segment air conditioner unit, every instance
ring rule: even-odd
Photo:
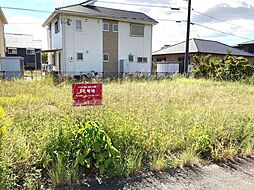
[[[70,63],[71,62],[73,62],[73,57],[71,55],[69,58]]]

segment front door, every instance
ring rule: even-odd
[[[184,57],[180,57],[178,58],[179,66],[179,73],[182,74],[184,73]]]

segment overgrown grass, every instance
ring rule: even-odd
[[[51,79],[30,82],[22,81],[0,81],[0,107],[4,108],[7,113],[7,117],[13,118],[13,124],[8,127],[5,135],[0,140],[0,189],[16,188],[37,189],[46,177],[49,183],[56,185],[70,184],[81,179],[80,171],[88,175],[91,169],[87,168],[81,171],[75,164],[76,153],[72,145],[77,143],[72,135],[74,131],[70,130],[78,119],[88,117],[93,121],[98,121],[101,125],[102,130],[107,134],[114,146],[120,154],[119,166],[115,168],[115,175],[133,175],[144,169],[159,171],[173,167],[194,165],[207,161],[222,161],[233,158],[237,155],[251,155],[254,149],[254,86],[241,83],[220,82],[180,78],[155,81],[132,81],[128,80],[111,82],[104,85],[104,97],[103,106],[72,108],[71,85],[66,82],[55,85]],[[99,170],[92,173],[98,174]]]

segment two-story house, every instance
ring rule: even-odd
[[[104,74],[106,76],[118,75],[120,73],[151,72],[152,54],[152,28],[157,22],[153,19],[143,13],[95,6],[95,1],[90,0],[83,3],[57,8],[42,25],[48,29],[48,42],[49,50],[45,51],[49,53],[49,63],[54,64],[54,70],[64,75],[79,75],[82,73],[93,71]]]
[[[254,54],[254,40],[250,41],[244,42],[240,44],[237,44],[239,45],[235,47],[237,48],[247,52]]]
[[[6,57],[23,57],[24,59],[24,66],[26,70],[33,70],[40,69],[41,67],[41,57],[40,52],[42,48],[42,41],[40,40],[34,40],[32,35],[24,34],[19,34],[7,33],[5,34],[6,44]]]
[[[4,25],[9,23],[7,21],[7,20],[0,6],[0,57],[4,57],[5,55],[5,46],[4,31]]]

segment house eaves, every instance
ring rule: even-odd
[[[76,5],[72,5],[64,7],[56,8],[55,10],[50,16],[44,23],[43,25],[44,27],[48,25],[52,19],[59,15],[65,15],[80,16],[89,18],[106,19],[121,21],[126,22],[140,23],[143,24],[154,25],[158,23],[158,22],[145,14],[140,12],[128,11],[124,10],[101,7],[90,5],[84,6],[80,4],[74,4]]]
[[[3,22],[3,24],[8,24],[8,22],[0,6],[0,18]]]
[[[189,53],[192,54],[199,53],[219,55],[225,55],[229,53],[229,51],[232,55],[241,56],[254,57],[254,54],[253,54],[240,50],[237,49],[227,45],[216,41],[200,39],[191,39],[190,42]],[[154,52],[153,55],[165,55],[180,54],[184,54],[185,52],[185,42],[181,42],[168,48]]]
[[[238,44],[238,46],[247,45],[253,45],[254,44],[254,40],[250,41],[249,41]]]
[[[236,56],[244,56],[253,57],[254,55],[254,54],[249,53],[230,46],[226,44],[216,41],[210,40],[198,39],[194,39],[195,41],[195,43],[199,51],[199,53],[214,54],[221,55],[225,55],[229,53]]]
[[[176,54],[184,54],[185,52],[185,47],[186,43],[185,42],[181,42],[179,43],[178,43],[167,48],[154,52],[153,51],[153,55],[159,55]],[[192,39],[191,38],[189,45],[189,53],[198,53],[199,51],[196,44],[195,45],[195,41]]]
[[[58,14],[57,10],[56,12],[55,10],[46,20],[42,25],[42,26],[46,28],[49,24]]]

